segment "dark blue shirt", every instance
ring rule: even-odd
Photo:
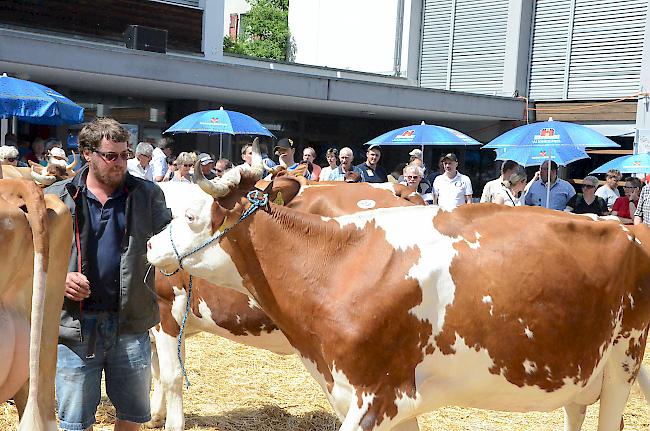
[[[361,175],[361,182],[380,183],[387,182],[387,175],[383,168],[378,165],[376,169],[372,169],[365,162],[357,166],[353,169]]]
[[[84,301],[84,309],[91,311],[118,311],[120,286],[120,266],[122,250],[122,242],[124,238],[126,227],[126,203],[127,193],[121,188],[111,195],[103,206],[88,188],[85,188],[90,217],[89,224],[89,233],[86,251],[86,259],[88,263],[88,270],[86,275],[89,280],[91,293],[90,297]]]

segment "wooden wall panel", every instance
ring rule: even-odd
[[[544,110],[534,112],[538,121],[545,121],[552,116],[554,120],[563,121],[636,121],[637,101],[625,101],[598,106],[598,104],[603,102],[592,101],[590,102],[539,102],[535,103],[535,108]]]

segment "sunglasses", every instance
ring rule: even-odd
[[[98,150],[94,150],[94,152],[98,154],[107,162],[113,162],[120,158],[125,161],[131,158],[131,153],[130,151],[126,151],[121,153],[111,152],[103,152]]]
[[[417,176],[406,175],[408,176],[404,176],[404,178],[409,179],[416,179],[421,177],[416,175]]]
[[[194,166],[193,164],[184,164],[181,166],[190,168]]]
[[[6,158],[5,160],[12,163],[16,161],[18,159],[15,157],[9,157],[11,158]]]
[[[585,189],[589,189],[596,188],[596,186],[590,185],[582,185],[582,188]]]
[[[624,189],[635,189],[639,187],[631,186],[624,186]]]

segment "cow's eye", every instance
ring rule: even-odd
[[[190,223],[194,222],[196,218],[194,214],[189,210],[187,210],[185,214],[187,221]]]

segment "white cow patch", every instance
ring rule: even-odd
[[[10,218],[6,218],[2,220],[0,220],[0,222],[1,228],[4,230],[13,230],[14,226],[13,222]]]
[[[249,296],[248,297],[248,304],[249,308],[254,309],[261,309],[261,307],[258,303],[253,297]]]
[[[487,295],[488,296],[483,296],[482,301],[485,304],[489,304],[490,306],[489,314],[492,316],[493,316],[493,302],[491,296]]]
[[[321,184],[323,185],[313,186],[308,186],[310,185],[302,186],[296,196],[296,197],[300,197],[307,189],[311,188],[316,187],[319,189],[321,189],[325,187],[334,187],[334,185],[326,184]]]
[[[529,328],[527,325],[526,328],[524,330],[525,335],[530,339],[533,339],[534,334],[533,333]]]
[[[435,206],[414,206],[407,209],[409,221],[405,221],[405,208],[385,208],[337,217],[333,219],[342,226],[353,225],[360,229],[366,228],[367,224],[374,223],[376,227],[384,230],[387,241],[398,251],[419,250],[421,259],[408,270],[407,277],[417,280],[422,290],[422,302],[409,311],[424,322],[430,322],[434,328],[428,343],[435,345],[434,338],[442,331],[446,307],[452,303],[455,295],[455,287],[449,270],[452,260],[458,254],[452,245],[463,240],[461,237],[453,238],[442,234],[433,228],[432,222],[440,209]]]
[[[376,202],[374,200],[368,199],[363,199],[365,200],[360,200],[357,202],[357,206],[362,209],[371,209],[375,207],[376,206]]]
[[[537,371],[537,367],[536,363],[526,359],[523,364],[524,369],[527,374],[533,374]]]

